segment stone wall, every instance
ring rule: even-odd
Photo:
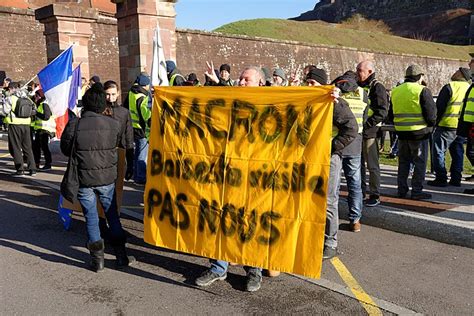
[[[213,61],[216,68],[223,63],[231,65],[231,78],[238,78],[240,72],[246,65],[255,65],[273,68],[281,66],[287,73],[295,70],[300,65],[314,64],[327,70],[330,78],[333,79],[347,70],[355,70],[357,63],[365,59],[375,60],[378,78],[389,88],[393,86],[404,77],[404,71],[409,64],[415,63],[419,64],[427,70],[427,77],[429,86],[436,95],[439,90],[449,79],[452,74],[461,66],[467,67],[467,61],[445,60],[437,58],[358,51],[350,48],[337,48],[318,45],[310,45],[303,43],[279,41],[241,36],[230,36],[214,33],[184,30],[180,30],[176,33],[178,37],[177,46],[177,64],[183,75],[192,72],[197,73],[200,80],[204,80],[204,73],[206,69],[206,61]]]

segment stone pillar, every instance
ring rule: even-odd
[[[120,71],[122,92],[126,93],[140,72],[144,71],[150,74],[152,65],[153,41],[154,32],[158,23],[160,30],[160,34],[166,59],[176,60],[175,4],[178,0],[110,0],[117,5],[117,21],[119,46]]]
[[[97,9],[71,4],[66,5],[62,4],[52,4],[35,10],[35,18],[41,23],[45,25],[44,35],[46,36],[47,55],[48,63],[52,60],[64,50],[73,44],[73,68],[81,63],[81,74],[88,79],[90,78],[88,45],[92,34],[92,24],[98,20],[99,13]]]

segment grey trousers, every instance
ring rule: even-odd
[[[330,172],[328,181],[327,198],[326,227],[325,225],[325,246],[336,248],[337,246],[338,218],[339,219],[338,211],[339,193],[342,165],[342,158],[338,155],[331,155]]]
[[[408,178],[411,164],[415,165],[411,183],[412,187],[412,196],[421,193],[423,189],[423,183],[425,179],[427,161],[428,157],[428,139],[416,141],[412,140],[399,140],[399,153],[398,174],[397,178],[398,186],[398,194],[403,196],[409,191],[408,182]]]
[[[363,139],[362,150],[361,176],[362,184],[362,190],[364,196],[368,192],[370,196],[373,195],[380,196],[380,179],[379,150],[378,142],[376,138],[371,138],[369,139]],[[367,191],[366,170],[366,165],[367,163],[367,168],[369,172],[369,180],[368,189]]]

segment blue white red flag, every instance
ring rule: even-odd
[[[79,95],[80,95],[81,91],[81,72],[80,65],[78,65],[74,70],[72,74],[71,84],[69,96],[68,107],[70,110],[76,113],[76,109]]]
[[[73,57],[72,46],[63,52],[37,74],[48,104],[53,114],[57,117],[63,116],[66,112],[68,108],[69,95],[71,86],[72,74],[72,63]]]

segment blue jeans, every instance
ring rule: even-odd
[[[125,237],[125,233],[123,230],[117,210],[117,206],[115,192],[115,183],[107,185],[94,187],[83,187],[79,188],[78,194],[77,198],[81,205],[84,215],[86,221],[86,225],[89,243],[95,242],[101,239],[101,236],[99,226],[99,219],[97,207],[97,196],[104,211],[107,221],[109,225],[112,238],[120,239]]]
[[[226,261],[211,259],[210,261],[211,265],[211,269],[210,267],[211,272],[218,274],[220,276],[227,272],[229,264],[227,261]],[[261,276],[262,274],[262,270],[261,268],[251,267],[245,266],[244,269],[248,270],[248,272],[252,271],[256,274]]]
[[[362,215],[362,208],[363,200],[361,184],[361,156],[342,156],[342,166],[346,180],[347,184],[348,191],[348,195],[347,199],[349,210],[349,217],[351,224],[359,221]]]
[[[328,181],[327,194],[327,208],[326,215],[325,238],[324,244],[329,247],[336,248],[337,244],[338,221],[339,217],[338,211],[339,193],[340,184],[341,176],[342,162],[342,158],[336,154],[331,155],[330,168],[330,172]]]
[[[460,182],[462,177],[464,148],[463,147],[466,138],[456,135],[456,130],[451,130],[441,127],[437,127],[433,135],[433,169],[436,175],[436,179],[443,182],[447,182],[447,171],[445,165],[445,158],[448,148],[452,159],[450,171],[451,175],[451,181]]]
[[[145,183],[146,181],[146,171],[148,151],[148,142],[146,138],[135,139],[134,170],[134,182]]]
[[[398,194],[402,196],[406,195],[409,190],[408,183],[408,178],[412,164],[414,168],[411,184],[412,184],[412,196],[421,193],[423,189],[423,183],[425,179],[427,161],[428,159],[428,139],[416,141],[414,140],[403,140],[399,139],[399,157],[397,181],[398,185]]]

